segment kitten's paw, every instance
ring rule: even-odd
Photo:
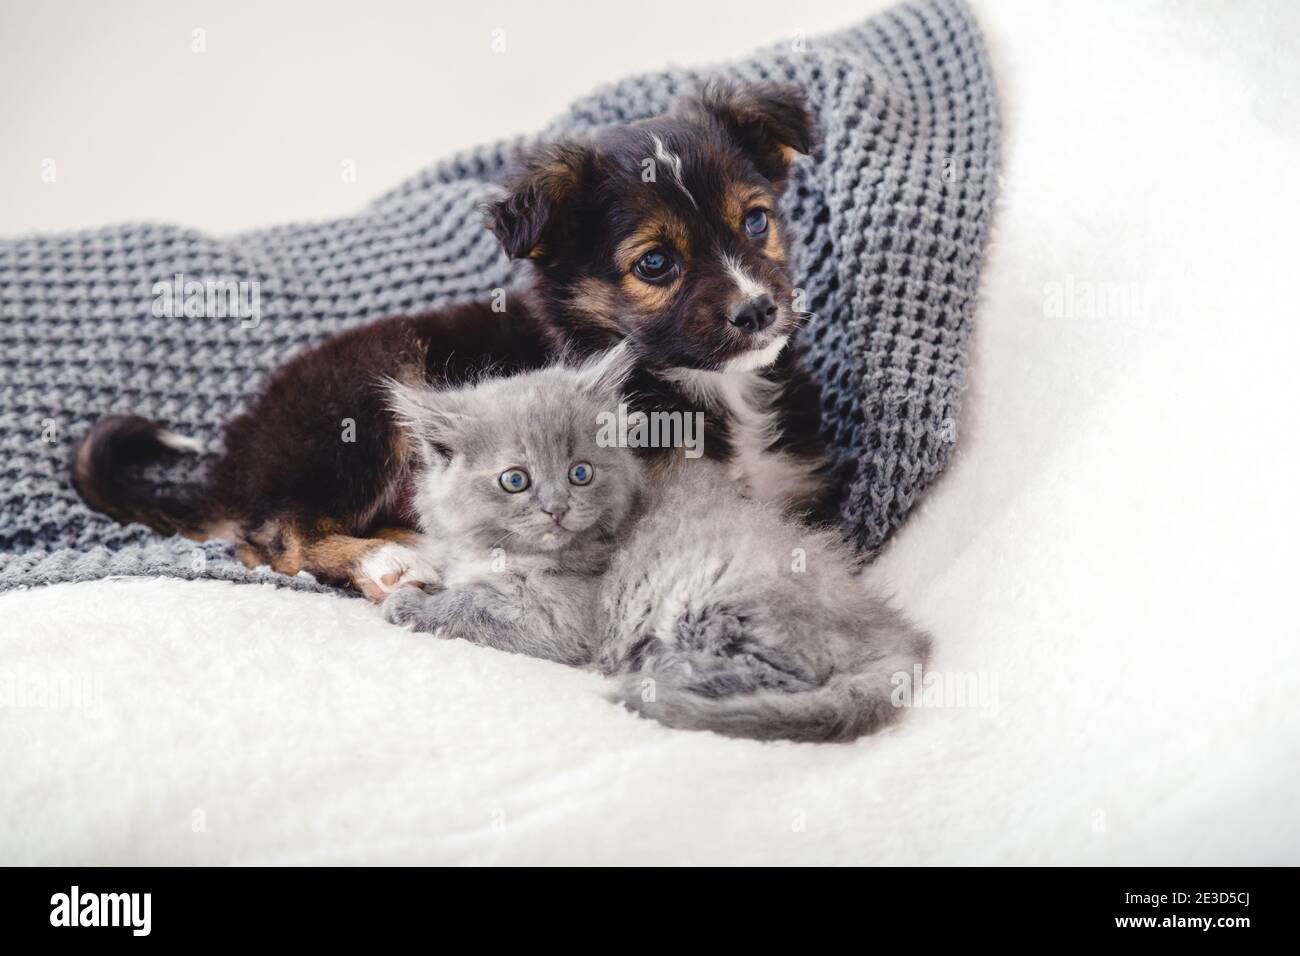
[[[441,582],[441,574],[437,566],[417,549],[402,543],[388,543],[373,551],[362,560],[359,568],[353,579],[354,586],[371,601],[380,602],[388,595],[398,591],[408,585],[437,587]]]
[[[422,617],[423,606],[429,598],[420,588],[413,586],[402,586],[388,595],[383,601],[381,609],[384,619],[390,623],[402,626],[418,625]]]

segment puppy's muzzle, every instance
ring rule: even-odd
[[[728,318],[731,325],[741,331],[753,334],[767,329],[775,320],[780,310],[771,295],[765,293],[742,303],[733,309]]]

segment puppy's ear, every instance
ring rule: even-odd
[[[425,466],[434,467],[445,464],[453,455],[465,426],[470,419],[461,396],[454,391],[412,386],[391,380],[386,383],[388,394],[388,405],[398,423],[414,440],[417,453]]]
[[[683,105],[686,110],[702,113],[713,118],[721,124],[767,178],[779,184],[784,182],[796,154],[809,154],[816,145],[815,123],[804,94],[797,87],[772,84],[736,85],[722,81],[714,81],[706,85]]]
[[[483,204],[488,226],[511,259],[541,258],[549,246],[554,247],[562,243],[573,226],[572,212],[590,164],[591,154],[586,146],[572,142],[556,142],[537,147],[521,156],[515,172],[506,183],[508,194],[503,200]]]

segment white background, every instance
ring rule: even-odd
[[[505,2],[450,4],[433,0],[326,0],[310,3],[53,0],[6,0],[0,11],[0,123],[6,145],[0,155],[0,232],[87,227],[113,221],[153,219],[221,232],[347,213],[435,160],[456,150],[541,127],[577,96],[629,72],[719,61],[777,41],[845,25],[884,5],[878,2],[781,3],[714,0],[681,6],[635,2]],[[41,183],[42,161],[55,159],[57,184]],[[355,160],[356,182],[342,182],[341,163]],[[204,30],[206,53],[191,52],[195,29]],[[493,53],[493,30],[505,33],[505,51]]]

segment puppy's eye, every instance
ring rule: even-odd
[[[529,487],[530,478],[527,472],[520,468],[511,468],[501,473],[499,477],[499,483],[504,490],[512,494],[524,491]]]
[[[750,238],[757,239],[765,236],[768,230],[768,215],[765,209],[758,208],[748,211],[743,220],[743,226],[746,233]]]
[[[590,483],[594,476],[594,469],[592,465],[586,462],[577,462],[571,468],[569,474],[569,479],[572,484],[580,486],[586,485]]]
[[[676,270],[676,263],[668,253],[661,249],[656,249],[642,255],[634,266],[633,271],[639,279],[651,283],[660,283],[670,280]]]

